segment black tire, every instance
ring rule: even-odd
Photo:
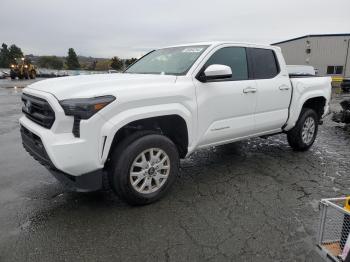
[[[30,74],[30,79],[35,79],[36,77],[36,73],[33,69]]]
[[[16,73],[11,70],[10,73],[10,78],[13,80],[15,80],[17,75],[16,74]]]
[[[168,190],[174,182],[179,169],[179,156],[178,151],[174,143],[170,139],[165,136],[154,133],[154,132],[143,131],[141,132],[136,132],[124,139],[113,151],[111,157],[111,162],[108,173],[110,185],[114,192],[124,201],[131,205],[144,205],[152,203],[160,199]],[[159,148],[165,152],[168,156],[170,161],[170,171],[167,179],[161,187],[156,191],[152,193],[146,193],[148,194],[141,193],[134,189],[130,181],[130,169],[132,164],[139,154],[149,148]]]
[[[296,151],[305,151],[309,149],[313,144],[315,140],[317,135],[318,129],[319,118],[316,112],[312,109],[307,108],[303,108],[301,112],[298,120],[294,128],[287,132],[287,139],[290,146]],[[314,121],[315,129],[311,140],[307,143],[304,142],[302,134],[304,124],[309,117],[311,117]]]

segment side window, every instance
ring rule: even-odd
[[[334,74],[335,68],[334,66],[328,66],[327,69],[327,74]]]
[[[343,66],[336,66],[335,69],[335,74],[342,74],[343,72]]]
[[[208,60],[203,68],[207,68],[209,65],[216,64],[226,65],[231,67],[232,72],[232,76],[230,79],[226,79],[226,81],[235,80],[248,80],[248,69],[246,53],[246,49],[242,47],[225,47],[220,49],[213,54]]]
[[[333,75],[331,74],[342,74],[343,72],[343,66],[328,66],[327,69],[327,74]]]
[[[268,49],[254,48],[250,48],[249,51],[253,66],[253,73],[254,79],[269,79],[275,77],[279,72],[279,66],[273,50]]]

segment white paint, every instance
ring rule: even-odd
[[[50,104],[55,112],[56,120],[51,129],[44,128],[24,117],[20,118],[20,123],[41,138],[50,158],[57,168],[69,174],[77,176],[103,167],[116,132],[125,125],[133,121],[150,117],[174,114],[183,118],[187,124],[189,143],[188,150],[189,154],[199,148],[227,143],[252,137],[280,132],[286,123],[286,131],[293,127],[299,116],[302,106],[307,99],[320,96],[327,99],[325,115],[328,111],[328,105],[331,93],[330,78],[304,78],[290,79],[279,47],[227,42],[213,42],[196,61],[185,76],[119,74],[91,75],[59,78],[42,81],[33,84],[23,90],[26,93],[46,99]],[[255,47],[273,49],[277,55],[281,69],[279,74],[273,79],[261,80],[227,81],[211,82],[203,83],[194,78],[213,52],[227,46]],[[73,118],[65,115],[58,101],[65,99],[94,97],[112,94],[117,99],[89,119],[81,121],[81,138],[75,138],[72,134]],[[228,69],[222,66],[215,66],[214,71],[227,73]],[[105,135],[107,137],[103,153],[102,148]]]

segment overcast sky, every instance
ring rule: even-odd
[[[270,43],[308,34],[331,33],[350,33],[350,0],[335,0],[331,1],[317,0],[206,0],[141,0],[137,1],[127,0],[122,1],[116,0],[33,0],[29,1],[17,0],[2,0],[0,7],[0,41],[9,44],[16,43],[26,54],[49,55],[66,55],[68,47],[73,47],[79,55],[102,57],[110,57],[116,55],[124,58],[141,55],[150,49],[173,44],[213,40],[231,40],[243,42]]]

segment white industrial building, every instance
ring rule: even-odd
[[[288,65],[310,65],[317,69],[319,75],[324,75],[344,77],[350,77],[350,52],[349,48],[350,42],[350,34],[320,34],[316,35],[308,35],[272,44],[281,47],[284,56]]]

